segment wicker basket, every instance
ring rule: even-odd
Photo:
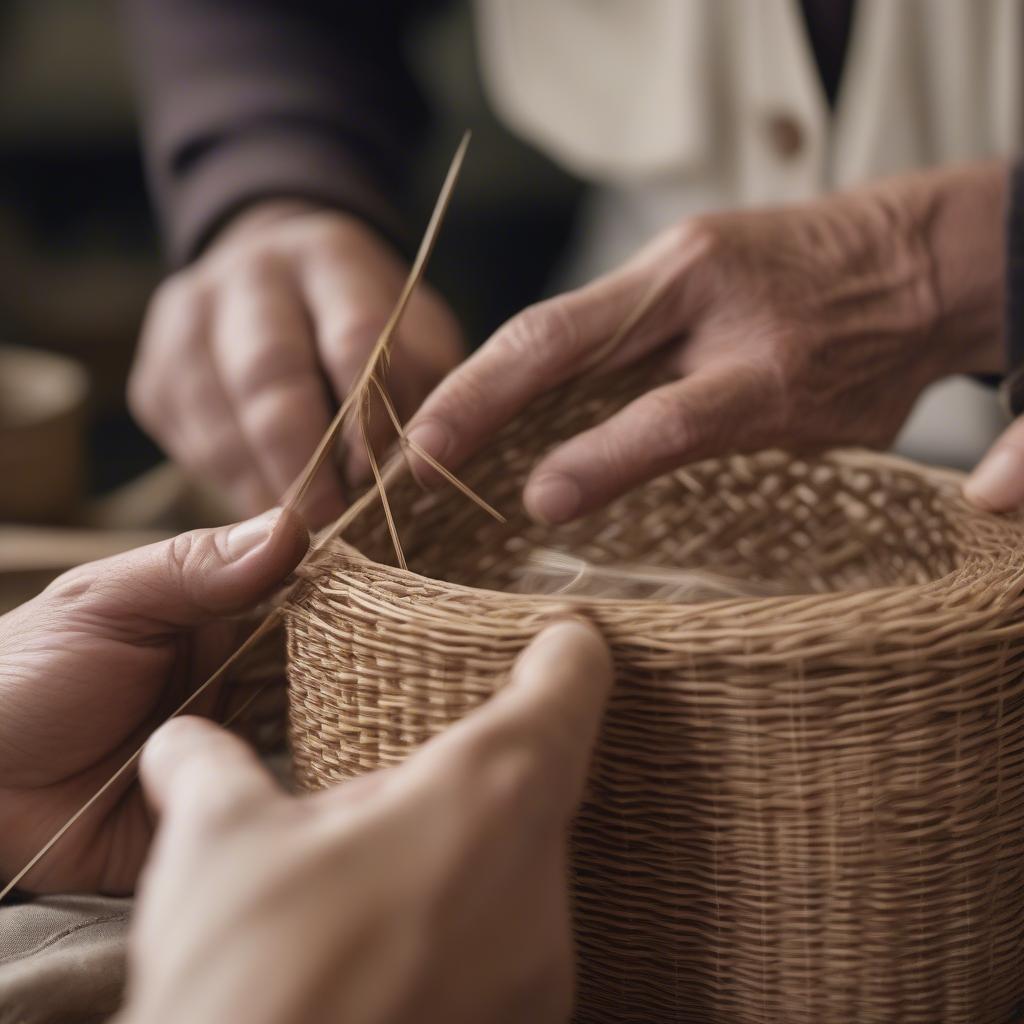
[[[573,839],[572,884],[579,955],[577,1020],[809,1024],[865,1022],[1010,1024],[1024,995],[1024,533],[1020,521],[975,513],[959,497],[958,478],[871,453],[835,453],[811,460],[764,453],[701,464],[663,477],[581,522],[555,530],[531,525],[521,513],[500,527],[454,491],[423,493],[407,477],[390,493],[413,573],[388,566],[390,547],[380,516],[364,516],[347,538],[366,558],[338,548],[316,569],[288,610],[291,739],[299,782],[314,789],[393,762],[487,698],[530,637],[567,600],[503,593],[533,547],[561,547],[596,563],[638,561],[666,566],[701,566],[785,585],[794,595],[693,604],[587,599],[574,600],[603,630],[614,650],[618,676]],[[597,384],[548,396],[461,475],[502,510],[515,508],[526,468],[555,439],[606,412],[611,401]]]

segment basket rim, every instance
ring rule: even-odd
[[[435,587],[456,596],[460,593],[480,599],[522,602],[552,610],[570,605],[581,608],[614,608],[637,612],[654,609],[693,612],[734,611],[753,606],[763,610],[792,611],[809,602],[836,612],[848,602],[883,601],[896,595],[912,597],[935,593],[948,595],[962,579],[969,586],[978,579],[978,573],[968,571],[973,567],[1002,565],[1007,577],[1024,577],[1024,513],[993,513],[968,504],[960,492],[968,474],[955,469],[922,464],[901,455],[860,448],[832,448],[807,456],[769,448],[746,456],[736,453],[721,458],[770,456],[827,460],[853,469],[877,469],[879,465],[926,480],[937,487],[957,489],[953,498],[959,514],[964,517],[995,526],[1002,523],[1008,534],[1015,533],[1021,541],[1021,548],[1008,547],[1006,562],[1000,562],[993,553],[966,551],[962,563],[944,575],[920,582],[821,592],[732,597],[699,601],[669,601],[647,598],[626,598],[549,594],[520,594],[439,579],[373,559],[340,536],[324,545],[323,553],[340,552],[369,571],[380,570],[395,580]],[[322,557],[308,565],[304,574],[310,583],[331,570]],[[686,472],[686,465],[666,473]]]
[[[680,615],[687,613],[704,618],[726,612],[796,612],[807,606],[834,614],[844,611],[846,605],[867,605],[900,597],[915,596],[946,597],[962,579],[967,591],[978,581],[978,575],[965,573],[969,565],[983,566],[994,562],[980,558],[945,575],[923,583],[817,593],[738,597],[692,602],[673,602],[642,598],[626,599],[572,595],[514,593],[441,580],[370,559],[348,544],[344,553],[347,564],[357,565],[368,575],[398,583],[411,582],[420,587],[432,588],[454,597],[462,595],[495,603],[525,606],[550,613],[590,608]],[[311,567],[305,582],[312,585],[336,568],[322,563]],[[903,623],[931,614],[930,608],[904,611]],[[964,617],[956,626],[961,630],[967,627],[966,617],[973,609],[966,603],[958,609]],[[425,611],[425,601],[411,592],[406,600]],[[1007,577],[1020,579],[1024,594],[1024,563]],[[770,629],[776,636],[785,632],[785,622],[774,622]],[[804,620],[794,632],[802,632],[806,624]],[[296,606],[299,594],[287,603]],[[388,598],[396,598],[395,592],[388,590]],[[993,609],[993,604],[987,603],[983,607]]]

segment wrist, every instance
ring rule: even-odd
[[[921,255],[926,280],[922,304],[922,342],[926,347],[925,356],[936,378],[952,374],[1000,374],[1006,371],[1004,328],[1006,242],[1004,225],[1008,190],[1008,167],[1000,160],[912,175],[879,185],[880,191],[903,209],[905,222]]]
[[[281,229],[287,231],[291,222],[303,220],[307,225],[330,226],[332,232],[342,232],[348,239],[368,243],[394,255],[405,264],[401,251],[384,235],[362,217],[344,210],[306,200],[281,198],[257,202],[239,211],[221,230],[212,241],[211,249],[221,253],[247,247],[251,243],[260,241],[267,233]]]
[[[259,232],[270,225],[295,218],[323,211],[325,208],[314,203],[300,199],[281,198],[262,200],[243,207],[226,222],[212,241],[213,248],[228,245],[247,238],[250,234]]]

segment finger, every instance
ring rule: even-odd
[[[135,636],[158,629],[191,627],[248,609],[272,592],[296,566],[308,547],[309,536],[296,516],[276,509],[253,519],[227,527],[194,531],[72,570],[57,580],[45,593],[67,610],[87,609],[91,619],[102,619],[105,633],[112,637]]]
[[[207,297],[185,276],[164,285],[147,322],[138,366],[134,372],[128,393],[133,409],[142,424],[180,465],[218,483],[229,494],[238,508],[250,513],[264,509],[274,502],[241,432],[222,385],[210,351],[209,340],[211,314]]]
[[[317,362],[312,328],[298,286],[287,268],[266,261],[239,272],[218,303],[212,334],[213,360],[244,437],[270,491],[278,501],[305,466],[330,421],[327,395]],[[338,517],[345,505],[337,474],[326,471],[319,473],[303,503],[303,514],[314,527]]]
[[[539,395],[589,369],[600,356],[608,366],[624,365],[646,355],[679,329],[651,300],[660,298],[677,268],[660,239],[622,268],[582,288],[534,305],[508,321],[473,355],[441,383],[427,399],[409,427],[410,438],[446,467],[456,467]],[[605,347],[627,328],[618,351],[606,353]],[[429,469],[422,467],[423,477],[431,477]],[[631,324],[638,311],[645,314]]]
[[[977,507],[990,511],[1002,512],[1011,510],[1024,503],[1024,418],[1015,421],[1005,430],[969,477],[964,487],[965,497]]]
[[[250,747],[227,731],[204,719],[193,717],[180,717],[171,720],[154,733],[144,748],[140,764],[140,778],[147,800],[165,821],[172,819],[205,823],[248,806],[264,804],[279,794],[277,787]]]
[[[342,403],[360,378],[376,343],[390,316],[402,284],[399,275],[381,280],[369,278],[360,268],[353,268],[348,260],[323,255],[309,261],[302,269],[303,288],[314,323],[319,354],[337,401]],[[394,436],[386,418],[378,413],[371,418],[370,439],[378,453],[382,453]],[[357,450],[363,443],[357,417],[353,418],[344,431],[342,441],[345,451]],[[403,357],[395,348],[392,364],[400,367]]]
[[[763,446],[772,412],[769,378],[752,367],[727,365],[704,369],[687,378],[649,391],[601,424],[574,437],[541,461],[531,473],[524,491],[524,503],[531,517],[545,523],[562,523],[594,510],[630,489],[688,462],[737,450],[747,450]]]
[[[252,514],[274,504],[274,498],[244,437],[234,412],[227,399],[208,349],[204,347],[180,376],[175,386],[179,389],[177,416],[182,429],[169,440],[168,451],[174,460],[226,492],[231,499],[231,507],[241,514]]]
[[[535,782],[537,793],[553,798],[567,817],[573,813],[581,797],[605,705],[613,681],[613,667],[608,646],[594,625],[569,619],[546,628],[527,646],[513,669],[509,683],[487,704],[439,739],[433,756],[444,758],[447,749],[466,742],[483,752],[484,759],[500,760],[511,750],[529,761],[527,774]]]
[[[157,290],[147,309],[127,389],[128,405],[137,422],[158,441],[165,445],[167,436],[177,425],[173,400],[174,391],[167,383],[175,379],[169,375],[176,358],[184,363],[194,351],[204,345],[207,331],[208,311],[206,299],[185,273],[167,279]]]

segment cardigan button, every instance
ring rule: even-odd
[[[768,142],[778,157],[789,160],[794,158],[801,153],[805,145],[805,132],[799,121],[792,115],[780,112],[767,115],[765,122],[765,126]]]

